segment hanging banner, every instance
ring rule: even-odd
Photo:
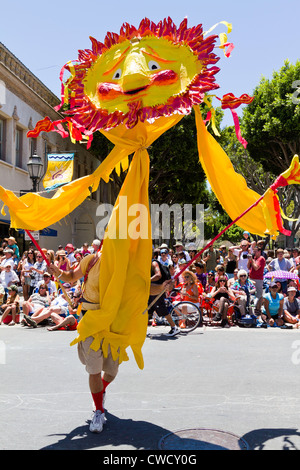
[[[47,163],[47,170],[43,180],[43,185],[46,190],[52,190],[71,181],[73,176],[74,153],[67,153],[63,154],[59,153],[48,153],[47,156],[48,165]]]

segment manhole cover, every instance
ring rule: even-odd
[[[248,444],[241,438],[231,433],[213,429],[188,429],[186,430],[180,430],[166,435],[160,440],[158,445],[160,450],[249,450]]]

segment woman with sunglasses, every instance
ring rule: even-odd
[[[214,317],[213,321],[221,321],[221,327],[230,327],[227,318],[227,314],[230,303],[236,301],[233,291],[228,286],[228,282],[227,278],[220,276],[217,281],[216,285],[211,292],[211,298],[214,300],[214,304],[218,306],[218,311]]]
[[[28,301],[23,301],[23,315],[24,313],[23,325],[32,326],[31,317],[32,315],[36,316],[40,314],[44,308],[50,306],[51,300],[47,289],[46,284],[40,284],[38,292],[31,295]]]
[[[284,322],[283,317],[283,312],[284,298],[283,294],[278,293],[278,287],[276,282],[272,281],[269,287],[269,292],[266,294],[264,296],[261,319],[270,326],[283,326]]]

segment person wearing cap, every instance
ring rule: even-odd
[[[269,288],[269,292],[264,295],[262,311],[262,315],[261,316],[263,321],[271,326],[283,326],[284,323],[283,318],[283,310],[284,298],[283,294],[278,294],[278,287],[276,281],[271,281]]]
[[[0,282],[3,286],[7,294],[8,288],[12,285],[19,282],[19,277],[11,266],[10,264],[7,264],[4,270],[1,272],[0,277]]]
[[[184,252],[185,258],[188,263],[191,259],[187,251],[185,251],[184,247],[182,243],[183,242],[177,241],[174,246],[176,254],[177,253]]]
[[[70,263],[70,267],[76,260],[74,254],[75,247],[70,243],[68,243],[65,248],[66,254],[66,256]]]
[[[7,247],[8,248],[5,248],[3,252],[5,256],[0,265],[0,269],[2,272],[9,263],[13,270],[15,265],[14,261],[13,256],[14,253],[12,249]]]
[[[6,303],[1,306],[1,308],[3,312],[3,314],[0,319],[0,325],[2,324],[8,315],[12,315],[12,319],[8,325],[10,326],[14,326],[16,322],[16,318],[20,311],[20,299],[18,293],[18,287],[15,285],[11,285],[8,289],[9,294]]]
[[[172,262],[169,256],[168,255],[168,250],[166,249],[161,249],[160,252],[160,256],[158,257],[158,261],[163,265],[168,267],[169,268],[172,264]]]
[[[40,280],[37,285],[37,291],[39,288],[39,286],[45,284],[49,293],[50,298],[53,299],[56,297],[57,293],[57,288],[55,282],[51,280],[51,276],[52,277],[50,273],[46,271],[43,275],[43,280]]]
[[[287,295],[284,299],[283,308],[283,319],[286,323],[294,325],[295,325],[297,328],[300,320],[300,303],[299,299],[296,298],[297,288],[293,286],[289,286],[287,290]]]

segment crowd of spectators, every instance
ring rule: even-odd
[[[86,243],[77,249],[70,242],[64,247],[59,245],[56,251],[42,248],[43,256],[34,244],[30,244],[29,249],[21,255],[19,248],[14,237],[10,237],[1,241],[0,254],[0,324],[14,325],[20,321],[20,311],[24,315],[21,321],[22,325],[35,328],[40,324],[48,325],[50,331],[57,329],[76,329],[78,318],[78,307],[81,296],[82,279],[75,283],[66,283],[62,284],[54,278],[48,271],[49,262],[58,266],[60,270],[68,271],[77,267],[83,257],[98,251],[101,244],[100,240],[96,239],[90,245]]]
[[[266,248],[266,240],[251,241],[249,232],[245,232],[239,244],[230,246],[222,245],[218,248],[212,245],[196,258],[198,250],[194,243],[190,243],[185,246],[178,240],[171,249],[166,243],[155,249],[153,257],[168,269],[176,287],[184,284],[183,268],[193,273],[199,288],[199,298],[195,300],[201,305],[209,298],[218,307],[214,320],[221,322],[222,326],[229,326],[226,317],[228,308],[233,302],[242,317],[249,313],[249,305],[253,304],[253,312],[262,325],[297,328],[300,324],[300,286],[298,276],[300,276],[300,253],[299,248],[271,250]],[[50,330],[61,328],[68,329],[75,329],[78,321],[77,310],[81,295],[82,279],[73,285],[69,284],[60,285],[47,270],[47,262],[33,244],[22,255],[14,237],[9,237],[0,243],[0,324],[5,323],[12,326],[20,320],[20,311],[23,311],[23,324],[34,328],[39,324],[52,323]],[[99,251],[100,241],[95,239],[91,244],[85,243],[79,248],[75,248],[70,242],[64,247],[60,245],[55,250],[41,248],[49,263],[54,263],[62,270],[68,271],[76,267],[85,255]],[[267,280],[266,273],[276,271],[287,273],[282,277],[271,276]]]
[[[185,266],[197,276],[198,283],[204,289],[198,299],[203,306],[210,299],[219,307],[213,320],[220,321],[222,326],[228,327],[229,323],[226,317],[229,305],[233,304],[237,307],[240,317],[251,314],[257,318],[257,324],[264,327],[273,326],[279,326],[283,328],[298,328],[300,324],[300,286],[298,277],[300,276],[300,250],[296,247],[289,249],[278,248],[274,250],[266,248],[267,240],[251,240],[249,232],[244,232],[243,237],[239,244],[230,246],[222,245],[217,249],[213,244],[198,257],[194,259],[198,251],[195,245],[191,243],[184,247],[181,242],[177,242],[172,249],[165,244],[154,250],[154,257],[163,264],[169,267],[171,275],[175,280],[176,287],[182,285],[183,280],[182,275],[177,276]],[[194,261],[189,265],[190,260]]]

